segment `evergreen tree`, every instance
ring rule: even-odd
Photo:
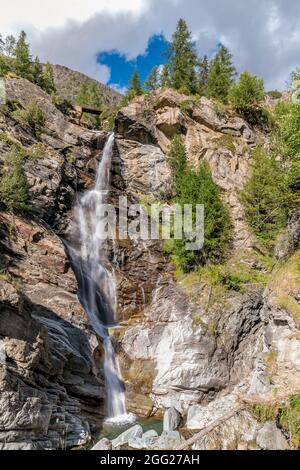
[[[12,35],[8,35],[5,39],[4,51],[5,53],[8,57],[15,57],[16,40],[14,36]]]
[[[77,97],[77,103],[82,106],[88,106],[100,109],[103,105],[103,97],[96,83],[92,82],[84,81],[81,85],[79,93]],[[90,115],[85,115],[86,119],[94,125],[99,127],[101,122],[100,116],[95,116],[91,117]]]
[[[209,70],[209,61],[207,55],[205,55],[201,61],[200,59],[199,68],[199,88],[198,93],[201,95],[205,95],[207,91],[208,78]]]
[[[7,57],[3,56],[5,55],[0,55],[0,77],[4,77],[10,70],[10,65],[8,64]]]
[[[130,81],[130,85],[127,94],[127,98],[130,100],[134,98],[143,94],[143,90],[140,79],[137,69],[135,69],[135,70]]]
[[[170,86],[170,80],[169,67],[166,63],[163,67],[161,75],[161,87],[167,88],[166,87]]]
[[[156,67],[153,67],[148,77],[145,82],[145,86],[147,90],[152,91],[158,89],[160,86],[160,78],[159,69],[156,65]]]
[[[16,46],[15,50],[16,62],[16,72],[20,77],[25,78],[29,80],[33,80],[32,69],[32,62],[29,49],[29,46],[26,41],[26,33],[23,31],[21,31]]]
[[[229,92],[229,101],[238,109],[248,108],[252,106],[256,105],[263,99],[264,95],[264,85],[263,80],[256,77],[248,72],[243,72],[240,76],[240,81],[232,86]]]
[[[252,173],[241,194],[241,198],[244,205],[247,219],[252,230],[258,237],[267,242],[274,241],[277,234],[285,225],[288,217],[288,212],[295,201],[295,198],[288,186],[288,179],[286,174],[282,170],[279,163],[273,158],[269,156],[263,148],[259,148],[254,151],[254,155],[252,165]]]
[[[3,39],[1,32],[0,35],[0,54],[3,54],[4,52],[5,43]]]
[[[54,93],[56,92],[56,88],[54,80],[54,74],[53,69],[50,63],[48,61],[45,66],[44,70],[42,74],[42,88],[49,94]]]
[[[43,83],[43,79],[42,74],[43,76],[43,71],[42,66],[38,57],[36,56],[34,61],[32,65],[32,70],[33,80],[38,86],[42,87]]]
[[[236,73],[236,70],[232,62],[232,56],[228,49],[223,45],[221,45],[216,55],[212,61],[210,67],[208,75],[207,84],[208,95],[212,98],[218,99],[223,102],[227,102],[228,98],[228,94],[231,86],[233,84]]]
[[[188,94],[196,93],[197,89],[197,79],[196,75],[197,57],[195,45],[191,38],[191,34],[184,19],[179,19],[176,30],[172,37],[171,45],[169,51],[168,50],[170,65],[169,63],[170,71],[170,82],[171,86],[178,90],[182,91]]]
[[[196,170],[189,165],[186,159],[186,154],[185,147],[180,136],[176,135],[173,139],[170,147],[169,160],[172,169],[174,181],[174,190],[176,202],[182,206],[189,204],[193,204],[193,220],[195,223],[197,204],[203,204],[205,209],[204,244],[203,250],[200,252],[187,251],[186,246],[187,240],[174,240],[169,252],[173,253],[174,261],[181,270],[188,271],[208,261],[220,260],[225,254],[231,231],[231,223],[228,209],[222,202],[220,190],[213,180],[210,169],[206,161],[201,163],[200,167]]]
[[[9,210],[15,209],[20,210],[28,208],[27,204],[28,202],[28,185],[22,169],[22,159],[23,157],[15,146],[5,157],[4,166],[1,179],[0,180],[0,201],[4,203]]]

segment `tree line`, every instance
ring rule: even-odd
[[[238,82],[236,82],[237,72],[233,62],[232,54],[225,45],[219,43],[217,52],[210,61],[207,55],[198,58],[195,43],[185,21],[181,19],[177,22],[177,27],[172,37],[169,49],[165,53],[169,61],[161,67],[155,66],[151,71],[143,87],[137,70],[135,70],[131,79],[127,95],[128,100],[147,92],[163,87],[170,87],[184,94],[204,96],[226,103],[230,102],[237,108],[249,107],[258,104],[264,96],[264,81],[246,71],[241,74]]]
[[[10,73],[16,74],[18,76],[27,79],[36,84],[49,94],[56,93],[53,69],[49,62],[43,67],[38,57],[33,58],[30,51],[30,47],[27,41],[27,37],[25,32],[21,31],[17,39],[13,35],[9,35],[4,38],[0,33],[0,77],[3,77]]]

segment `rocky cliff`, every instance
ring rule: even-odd
[[[118,290],[118,316],[123,328],[115,332],[114,339],[120,357],[129,409],[141,416],[158,415],[171,405],[187,417],[187,427],[191,430],[202,428],[219,417],[224,410],[252,400],[258,403],[272,401],[274,396],[285,397],[300,390],[299,308],[300,290],[297,271],[298,253],[291,255],[286,250],[287,241],[297,242],[297,216],[279,243],[280,263],[272,264],[248,229],[238,195],[248,175],[252,147],[268,144],[268,130],[253,127],[239,117],[204,98],[194,101],[171,90],[160,90],[138,98],[119,111],[115,121],[116,138],[112,171],[111,202],[117,204],[119,195],[128,195],[129,201],[146,203],[159,200],[171,185],[171,172],[167,156],[171,138],[179,132],[185,141],[189,161],[196,167],[203,158],[209,162],[215,182],[221,187],[224,199],[230,206],[234,229],[230,258],[227,262],[227,269],[244,273],[246,281],[238,292],[219,283],[210,270],[178,276],[159,241],[119,240],[110,248],[110,259],[115,268]],[[77,192],[91,186],[107,134],[100,131],[90,131],[71,123],[55,107],[45,93],[24,79],[6,80],[8,102],[0,114],[0,166],[8,149],[16,143],[28,150],[38,147],[38,158],[24,158],[23,167],[29,186],[31,209],[26,215],[17,215],[1,210],[0,341],[1,394],[0,403],[0,441],[3,448],[47,448],[70,447],[88,442],[103,417],[105,393],[102,375],[101,345],[91,330],[76,296],[76,283],[64,250],[63,240]],[[273,421],[264,428],[247,409],[220,427],[219,432],[195,444],[195,448],[268,448],[271,435],[276,431],[281,448],[287,448],[286,438]],[[10,106],[26,107],[33,97],[46,114],[46,124],[37,137],[27,125],[15,119]]]

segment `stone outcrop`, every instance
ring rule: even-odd
[[[7,96],[12,105],[24,108],[34,99],[45,114],[46,122],[38,136],[7,109],[0,114],[0,131],[11,139],[0,139],[0,174],[5,155],[14,139],[27,150],[38,144],[38,159],[24,158],[23,169],[28,181],[31,211],[26,215],[11,215],[0,208],[0,307],[1,311],[0,332],[0,447],[7,449],[55,449],[86,444],[95,430],[99,429],[103,417],[105,393],[102,374],[101,346],[89,326],[84,312],[77,299],[77,287],[62,241],[71,216],[75,193],[91,186],[107,133],[89,130],[71,122],[56,108],[47,94],[26,80],[10,79],[7,83]],[[118,313],[122,328],[113,333],[125,383],[129,410],[141,416],[162,416],[165,410],[172,407],[188,418],[189,431],[206,425],[245,396],[270,397],[276,388],[286,395],[299,388],[299,323],[295,315],[300,297],[295,269],[284,265],[267,285],[254,282],[246,292],[224,292],[215,300],[208,282],[198,278],[189,285],[174,276],[174,268],[164,253],[161,241],[143,241],[138,238],[109,243],[109,258],[115,269],[118,292]],[[234,226],[232,253],[241,263],[250,264],[260,274],[265,270],[257,258],[253,262],[251,255],[259,251],[246,223],[238,195],[248,176],[252,147],[268,142],[268,137],[228,110],[220,109],[205,97],[196,102],[172,90],[158,90],[133,101],[117,114],[110,201],[117,206],[119,196],[128,195],[129,202],[146,204],[160,199],[171,190],[172,177],[168,159],[168,151],[172,137],[179,132],[185,143],[190,164],[196,166],[204,159],[209,163],[213,176],[230,208]],[[276,447],[286,448],[286,437],[275,425],[258,423],[248,411],[243,411],[199,442],[193,448],[271,448],[270,434],[276,435]],[[144,433],[139,426],[113,445],[136,448],[175,449],[184,441],[178,431],[165,432],[162,436]],[[288,241],[278,245],[278,258],[285,261],[299,240],[296,215],[287,229]],[[98,449],[110,449],[112,443],[100,441]],[[288,305],[283,293],[288,279],[292,280],[288,288]]]
[[[16,121],[9,109],[4,107],[0,115],[0,129],[5,138],[0,138],[0,172],[6,153],[14,143],[26,150],[36,148],[35,157],[24,158],[23,167],[28,183],[31,210],[27,215],[14,215],[0,211],[0,309],[1,313],[0,330],[1,356],[0,367],[0,448],[5,449],[46,449],[67,448],[85,444],[90,441],[92,434],[101,424],[103,418],[105,393],[102,375],[101,347],[88,324],[86,316],[77,298],[77,286],[62,242],[55,233],[62,233],[68,222],[76,191],[87,187],[91,184],[106,134],[91,131],[68,122],[65,117],[52,103],[51,98],[38,87],[23,79],[6,80],[7,101],[22,109],[27,107],[30,102],[36,101],[46,117],[45,126],[37,136],[26,123]]]

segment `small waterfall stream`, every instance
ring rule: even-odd
[[[74,211],[74,217],[70,226],[67,246],[71,263],[78,283],[78,297],[86,312],[93,329],[103,340],[103,346],[105,355],[104,368],[107,402],[107,422],[125,424],[123,423],[134,421],[134,416],[127,413],[126,407],[124,386],[117,357],[109,333],[108,329],[117,326],[115,318],[116,306],[116,284],[114,274],[107,267],[107,259],[105,246],[103,213],[102,206],[106,202],[109,191],[111,163],[114,143],[114,134],[110,134],[103,151],[103,155],[97,171],[95,184],[94,188],[79,196]]]

